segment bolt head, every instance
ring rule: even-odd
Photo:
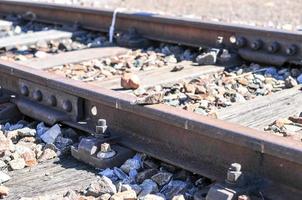
[[[54,106],[58,105],[57,104],[57,100],[55,96],[53,95],[51,95],[48,100],[49,105]]]
[[[33,94],[33,98],[37,101],[42,101],[43,97],[42,92],[39,90],[35,91]]]
[[[71,112],[72,110],[72,104],[69,100],[65,100],[63,103],[63,110],[67,112]]]
[[[20,92],[21,94],[25,96],[28,96],[29,94],[29,90],[27,86],[23,85],[22,87],[21,85]]]

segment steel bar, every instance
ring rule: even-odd
[[[60,102],[66,98],[78,98],[84,104],[71,104],[77,106],[76,110],[83,110],[83,114],[78,117],[78,121],[72,120],[62,122],[66,124],[93,132],[98,119],[102,118],[106,120],[114,136],[120,136],[119,143],[135,150],[143,152],[160,159],[197,173],[219,180],[223,180],[229,164],[235,162],[241,163],[244,170],[257,176],[262,177],[279,185],[285,185],[293,189],[302,190],[302,143],[285,139],[259,131],[234,124],[202,116],[182,110],[164,105],[157,105],[145,106],[133,105],[134,97],[126,94],[116,92],[80,82],[59,77],[45,72],[40,73],[35,69],[7,62],[0,61],[0,83],[3,89],[14,93],[17,99],[21,97],[20,83],[30,82],[29,91],[35,91],[38,87],[43,94],[53,93]],[[90,110],[95,106],[98,112],[95,116]],[[77,121],[86,122],[86,126],[81,126]],[[48,106],[43,101],[36,104]],[[28,95],[27,100],[36,101]],[[288,193],[284,193],[279,197],[283,197]],[[49,110],[44,114],[49,116]],[[41,88],[48,88],[43,91]],[[295,199],[292,195],[290,199]]]
[[[154,14],[122,12],[117,14],[115,29],[118,32],[125,32],[130,28],[135,28],[140,35],[151,40],[168,42],[198,47],[205,46],[215,48],[226,48],[232,51],[236,51],[245,59],[250,61],[281,65],[287,62],[300,63],[302,58],[302,33],[298,32],[290,32],[272,29],[253,27],[238,25],[232,25],[220,23],[212,23],[195,20],[170,17],[166,17]],[[26,16],[39,21],[62,24],[76,24],[82,27],[99,31],[108,31],[112,21],[113,12],[111,11],[92,8],[84,8],[72,6],[67,6],[55,4],[35,3],[27,1],[12,1],[4,0],[0,2],[0,11],[1,15],[5,15],[14,13]]]

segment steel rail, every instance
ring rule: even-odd
[[[225,48],[236,52],[245,59],[251,61],[278,65],[282,65],[287,62],[301,63],[302,57],[302,33],[297,31],[291,32],[273,29],[253,27],[220,23],[214,23],[204,22],[196,20],[171,17],[166,17],[149,13],[136,13],[124,12],[117,14],[115,29],[118,32],[125,32],[130,28],[135,28],[140,35],[151,40],[168,42],[187,45],[197,47]],[[87,8],[54,4],[40,3],[35,3],[28,1],[16,1],[2,0],[0,3],[0,15],[5,15],[14,13],[23,15],[39,21],[62,24],[76,24],[82,27],[94,30],[107,32],[111,24],[113,13],[112,11],[92,8]]]
[[[210,118],[165,105],[158,105],[142,106],[132,104],[136,97],[114,91],[101,88],[82,82],[67,79],[31,68],[4,61],[0,61],[0,84],[4,94],[9,93],[15,94],[10,100],[16,103],[21,112],[39,120],[46,116],[46,121],[53,117],[52,123],[59,121],[68,125],[90,132],[94,132],[96,121],[101,118],[106,119],[113,135],[120,137],[119,143],[137,151],[144,152],[154,157],[196,173],[201,174],[220,181],[225,178],[225,173],[230,163],[237,162],[241,163],[244,170],[256,176],[272,182],[266,191],[275,191],[264,194],[269,196],[276,195],[272,199],[297,199],[301,197],[292,193],[284,192],[284,188],[290,187],[290,191],[302,191],[302,143],[282,138],[249,128],[215,119]],[[49,106],[50,95],[54,95],[58,102],[57,106]],[[64,103],[68,99],[71,103],[72,110],[65,109]],[[43,97],[37,101],[34,94],[39,89]],[[98,114],[94,115],[90,111],[95,105]],[[24,92],[24,87],[27,87],[27,93]]]

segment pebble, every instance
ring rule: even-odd
[[[126,89],[138,89],[140,85],[140,80],[138,76],[134,74],[130,73],[125,73],[121,78],[121,86]]]
[[[9,188],[2,185],[0,185],[0,198],[4,198],[4,197],[8,196],[9,192]]]
[[[300,84],[302,84],[302,74],[300,74],[297,78],[297,82]]]
[[[2,171],[0,171],[0,184],[4,183],[5,182],[6,182],[12,178],[7,174]]]
[[[38,164],[38,162],[37,162],[35,153],[32,151],[26,151],[28,152],[23,152],[25,153],[21,154],[21,158],[23,158],[25,162],[25,165],[29,167],[32,167]]]
[[[35,136],[36,134],[36,130],[34,129],[32,129],[28,127],[25,127],[17,130],[18,136],[22,137]]]
[[[108,194],[112,195],[118,192],[117,191],[116,187],[112,182],[110,179],[105,176],[102,176],[99,180],[94,182],[90,184],[86,190],[86,195],[90,196],[89,195],[97,197],[103,194],[110,193]]]
[[[19,158],[12,160],[8,162],[9,165],[12,170],[16,170],[23,169],[26,165],[26,164],[23,158]]]
[[[156,174],[151,177],[152,180],[156,182],[159,186],[162,186],[168,183],[171,179],[173,175],[172,173],[166,172],[160,172]]]
[[[148,179],[144,180],[142,184],[140,186],[142,189],[138,196],[138,198],[141,198],[149,194],[158,192],[158,187],[156,183],[152,180],[151,179]]]
[[[287,88],[291,88],[297,86],[298,85],[297,81],[292,77],[290,76],[286,78],[285,81],[285,87]]]
[[[147,194],[147,195],[139,199],[144,200],[166,200],[164,199],[166,198],[161,195],[151,194]]]
[[[151,169],[147,169],[138,173],[136,180],[138,183],[142,183],[145,179],[149,179],[159,171],[157,169],[153,169],[153,168]]]
[[[41,162],[49,160],[54,158],[58,156],[57,155],[55,151],[49,148],[45,148],[43,152],[39,158],[40,163]]]
[[[217,53],[213,51],[210,51],[212,52],[202,54],[196,57],[196,62],[200,65],[212,65],[216,63],[217,57]]]
[[[136,170],[140,169],[142,164],[141,165],[142,160],[141,162],[141,156],[138,154],[136,155],[132,158],[127,160],[120,168],[121,169],[126,173],[129,174],[130,170],[132,169],[136,169]]]
[[[61,129],[59,125],[57,124],[53,126],[45,132],[40,136],[43,141],[48,144],[53,144],[58,136],[61,134]]]
[[[44,58],[48,56],[48,54],[46,52],[42,51],[37,51],[34,55],[35,57],[40,58]]]
[[[136,200],[137,198],[136,192],[132,190],[128,190],[126,191],[120,192],[115,194],[111,196],[110,200]]]
[[[188,186],[186,182],[181,181],[177,180],[172,180],[166,185],[162,188],[160,192],[164,194],[167,199],[171,199],[175,196],[180,194],[184,192],[187,187]]]

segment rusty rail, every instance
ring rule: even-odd
[[[238,53],[242,57],[246,60],[277,65],[281,65],[287,62],[294,63],[301,63],[302,55],[302,32],[290,32],[272,29],[268,29],[245,26],[239,26],[220,23],[211,23],[192,20],[160,16],[153,14],[131,13],[125,12],[118,14],[115,27],[117,32],[124,32],[131,28],[135,28],[140,35],[151,40],[168,42],[193,46],[205,46],[215,48],[225,48]],[[76,24],[85,28],[107,32],[111,24],[113,12],[112,11],[89,8],[84,8],[72,6],[67,7],[62,5],[34,3],[27,1],[14,1],[2,0],[0,3],[0,14],[4,15],[13,13],[31,17],[35,16],[35,20],[46,22],[50,22]]]
[[[291,191],[300,191],[302,187],[302,143],[281,138],[248,128],[218,120],[202,116],[182,110],[164,105],[157,105],[145,106],[133,105],[134,97],[129,95],[101,88],[77,81],[67,79],[45,72],[38,73],[37,69],[30,68],[7,62],[0,61],[0,82],[3,92],[2,99],[8,94],[15,94],[10,98],[22,112],[36,119],[44,119],[49,123],[59,122],[93,133],[98,119],[106,119],[112,133],[119,138],[118,142],[132,149],[143,152],[162,160],[200,174],[210,177],[219,181],[225,179],[225,173],[230,163],[235,162],[240,162],[245,170],[256,177],[262,177],[267,181],[272,182],[263,193],[268,196],[273,196],[273,199],[297,199],[301,197],[295,193],[284,192],[285,188],[289,187]],[[97,109],[97,114],[90,111],[94,105]],[[53,97],[58,102],[55,106],[51,104]],[[37,90],[41,94],[41,98],[37,98]]]

